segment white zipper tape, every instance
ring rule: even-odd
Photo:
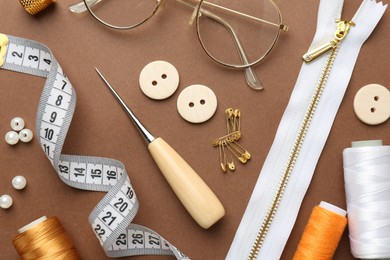
[[[190,259],[156,232],[145,227],[131,223],[137,212],[139,206],[137,198],[127,173],[123,164],[116,160],[106,158],[60,154],[74,113],[76,102],[76,93],[67,77],[63,72],[50,50],[45,46],[37,42],[12,36],[0,35],[2,39],[8,37],[8,44],[0,48],[6,48],[4,63],[0,68],[47,78],[39,103],[36,120],[36,132],[39,136],[39,142],[44,152],[63,182],[71,186],[79,189],[108,192],[92,211],[89,217],[89,222],[100,243],[108,256],[115,257],[138,255],[173,255],[178,259]]]
[[[258,255],[256,259],[265,259],[270,260],[279,259],[295,222],[301,203],[309,185],[316,165],[331,128],[338,109],[350,79],[354,65],[361,47],[364,42],[369,36],[382,16],[387,6],[372,0],[364,0],[353,19],[356,24],[350,31],[340,47],[321,98],[311,122],[311,126],[307,132],[302,146],[278,209],[273,219]],[[316,86],[327,59],[326,54],[309,64],[303,64],[288,105],[281,121],[273,144],[264,164],[244,215],[227,256],[227,259],[248,259],[251,249],[255,243],[256,237],[274,197],[275,191],[278,186],[292,147],[299,129]],[[321,44],[334,38],[335,20],[341,18],[342,0],[330,1],[322,0],[320,4],[316,34],[310,48],[317,47]]]

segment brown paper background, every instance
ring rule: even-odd
[[[172,0],[168,0],[164,10],[141,28],[131,31],[120,32],[105,28],[86,15],[77,16],[69,12],[67,7],[74,0],[61,0],[36,17],[27,14],[16,0],[3,0],[0,7],[0,32],[30,39],[46,44],[52,51],[71,81],[77,93],[76,111],[62,153],[116,158],[124,163],[140,201],[140,209],[134,222],[154,229],[193,259],[224,259],[242,217],[263,163],[272,143],[276,130],[293,88],[302,62],[301,56],[308,48],[314,34],[319,1],[278,1],[285,23],[291,27],[288,33],[283,33],[277,46],[268,58],[255,68],[266,88],[263,92],[256,92],[246,86],[243,73],[218,66],[205,55],[197,41],[195,28],[188,25],[189,10]],[[0,210],[0,259],[19,259],[11,241],[20,227],[43,215],[60,217],[83,259],[107,259],[87,221],[89,213],[104,194],[74,189],[62,183],[46,158],[35,137],[30,144],[20,143],[12,147],[0,141],[0,194],[11,194],[15,203],[10,210]],[[390,19],[388,10],[374,32],[362,48],[347,91],[343,100],[292,232],[281,259],[291,259],[313,207],[323,200],[345,208],[345,199],[341,151],[356,140],[383,139],[385,144],[390,144],[389,128],[390,120],[379,126],[367,126],[356,118],[352,106],[354,95],[362,86],[372,83],[380,83],[390,88],[389,74],[390,60],[389,42],[390,36]],[[162,137],[176,149],[211,187],[225,206],[226,216],[209,230],[201,229],[186,212],[162,176],[149,155],[143,140],[96,74],[94,66],[101,69],[146,126],[156,135]],[[0,70],[0,132],[3,136],[10,130],[9,121],[17,115],[25,119],[28,128],[35,129],[35,114],[45,79],[8,71]],[[238,165],[235,173],[223,174],[219,168],[218,150],[210,145],[211,140],[225,133],[224,111],[227,107],[240,108],[242,112],[242,145],[252,153],[253,158],[246,166]],[[144,65],[155,60],[165,60],[175,65],[181,76],[179,89],[170,99],[156,102],[143,95],[138,86],[138,76]],[[205,84],[214,90],[219,102],[217,112],[208,123],[196,125],[183,121],[176,109],[176,101],[180,91],[192,84]],[[335,255],[335,259],[352,259],[346,231]],[[15,191],[10,182],[15,175],[25,175],[29,184],[24,191]],[[343,18],[350,19],[362,1],[345,0]],[[131,259],[173,259],[172,257],[140,256]]]

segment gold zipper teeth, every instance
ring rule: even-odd
[[[256,259],[273,220],[287,185],[288,181],[300,152],[303,142],[309,128],[312,119],[318,104],[336,56],[339,46],[332,49],[321,75],[320,79],[310,102],[297,136],[294,143],[292,150],[289,156],[288,162],[278,187],[271,205],[264,219],[260,229],[256,237],[255,242],[250,252],[248,259],[252,260]]]

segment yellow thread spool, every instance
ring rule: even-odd
[[[293,259],[296,260],[331,260],[335,252],[342,235],[347,224],[346,211],[343,210],[326,202],[321,202],[319,206],[316,206],[313,210],[308,223],[305,229]]]
[[[55,0],[19,0],[19,1],[25,10],[29,13],[33,15],[34,15],[40,12],[49,6],[50,4],[55,3]]]
[[[64,228],[57,217],[45,218],[47,217],[43,217],[18,230],[20,234],[13,239],[13,244],[15,248],[22,260],[41,260],[45,259],[56,260],[77,260],[81,259],[78,254],[70,238],[65,232]]]

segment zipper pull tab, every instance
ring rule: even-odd
[[[331,40],[331,41],[320,46],[308,52],[302,56],[303,60],[307,63],[321,56],[331,50],[337,47],[338,43],[339,42],[335,40]]]
[[[355,23],[351,21],[345,21],[338,19],[336,21],[337,25],[336,26],[335,38],[332,40],[308,52],[302,56],[303,60],[307,63],[312,61],[338,46],[339,42],[343,40],[348,33],[350,28],[350,27],[355,25]]]

